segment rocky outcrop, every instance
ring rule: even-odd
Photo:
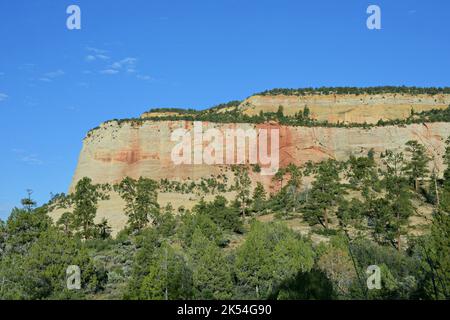
[[[410,114],[412,110],[419,112],[434,109],[446,109],[450,104],[450,95],[446,94],[429,95],[425,94],[416,95],[398,94],[378,94],[370,95],[366,94],[356,95],[321,95],[316,94],[303,96],[291,95],[254,95],[242,102],[239,107],[245,114],[252,115],[258,115],[260,111],[267,112],[276,112],[279,106],[283,106],[285,115],[291,116],[302,110],[307,106],[310,110],[312,118],[321,121],[327,121],[331,123],[365,123],[374,124],[381,120],[406,119]]]
[[[177,142],[171,140],[171,133],[178,128],[192,129],[193,123],[186,121],[146,121],[139,125],[128,123],[109,122],[103,125],[84,140],[77,167],[70,190],[72,190],[77,181],[86,176],[91,178],[95,183],[115,183],[127,176],[135,178],[142,176],[158,180],[162,178],[185,180],[189,179],[194,180],[228,171],[226,165],[208,165],[204,164],[180,165],[173,164],[171,153]],[[424,144],[430,156],[434,156],[436,169],[441,172],[445,138],[450,134],[450,123],[434,123],[414,124],[402,127],[397,126],[374,127],[369,129],[357,128],[301,127],[280,126],[275,124],[267,125],[202,123],[204,131],[214,127],[224,133],[226,129],[240,128],[246,130],[251,128],[260,129],[269,127],[279,129],[280,135],[280,167],[292,163],[302,165],[309,161],[317,162],[329,158],[344,160],[351,155],[365,155],[372,148],[377,154],[387,149],[403,150],[407,140],[417,140]],[[261,177],[267,186],[271,185],[269,177]]]
[[[178,142],[171,140],[171,133],[178,129],[192,130],[194,123],[189,121],[158,121],[148,119],[144,121],[111,121],[90,132],[84,140],[78,163],[69,192],[73,191],[76,184],[83,177],[90,177],[94,183],[115,183],[127,176],[138,178],[142,176],[158,180],[164,178],[181,181],[196,180],[221,174],[233,178],[229,165],[185,164],[177,165],[172,161],[171,154],[174,147]],[[450,123],[425,123],[402,126],[385,126],[368,128],[304,127],[281,126],[275,123],[267,124],[244,124],[203,123],[203,130],[214,128],[223,133],[229,129],[279,129],[279,158],[280,166],[285,166],[291,163],[302,165],[309,161],[317,162],[329,158],[345,161],[350,155],[366,155],[371,148],[378,154],[387,149],[402,151],[407,140],[417,140],[425,146],[428,154],[434,158],[432,165],[441,174],[443,170],[442,157],[445,139],[450,135]],[[395,119],[409,117],[412,108],[416,112],[447,107],[450,103],[450,95],[419,95],[414,97],[405,95],[387,94],[383,95],[370,95],[260,96],[253,96],[242,103],[239,107],[246,114],[257,114],[261,111],[276,111],[279,105],[283,105],[285,115],[292,115],[308,106],[314,118],[331,122],[361,122],[373,123],[381,119]],[[120,230],[127,222],[122,210],[124,204],[118,195],[113,193],[110,200],[101,202],[98,210],[97,221],[106,216],[115,231]],[[161,204],[171,203],[175,209],[182,205],[189,209],[199,198],[192,194],[175,194],[166,193],[159,196]],[[268,191],[274,191],[280,186],[275,186],[271,176],[265,176],[251,171],[252,182],[261,181]],[[236,154],[247,152],[243,149],[234,151]],[[52,215],[56,218],[63,212],[56,212]]]

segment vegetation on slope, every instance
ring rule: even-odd
[[[411,141],[403,153],[383,152],[381,165],[375,162],[373,151],[363,157],[352,157],[344,163],[330,160],[301,167],[290,165],[280,170],[273,180],[281,186],[278,192],[268,195],[259,183],[253,191],[248,182],[248,168],[244,166],[234,167],[236,198],[230,202],[220,195],[210,202],[202,200],[191,210],[175,210],[169,205],[160,208],[157,201],[159,183],[150,179],[126,179],[115,186],[93,185],[89,178],[81,179],[72,195],[59,194],[48,204],[38,208],[30,196],[22,201],[23,207],[14,209],[7,221],[0,223],[0,299],[96,299],[107,298],[122,299],[328,299],[450,299],[450,142],[449,138],[444,160],[447,167],[441,180],[425,169],[429,161],[419,143]],[[115,239],[111,238],[107,220],[96,225],[94,220],[98,201],[106,197],[112,187],[125,199],[124,213],[128,216],[128,225]],[[432,206],[431,228],[419,236],[412,236],[409,219],[422,206]],[[66,286],[66,267],[78,264],[82,273],[82,290],[68,290]],[[374,264],[380,266],[382,289],[369,291],[366,284],[366,268]],[[300,219],[311,225],[313,233],[304,235],[288,227],[292,219]],[[68,211],[54,225],[47,214],[53,207],[65,207]],[[301,188],[303,176],[313,176],[313,183],[307,189]],[[277,216],[274,222],[257,221],[266,214]],[[325,236],[326,242],[311,241],[313,234]]]

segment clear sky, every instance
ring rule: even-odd
[[[278,87],[402,85],[429,86],[450,86],[450,0],[345,1],[325,0],[304,1],[298,0],[159,0],[0,0],[0,149],[0,218],[5,219],[13,206],[17,206],[26,189],[33,189],[35,199],[41,204],[49,199],[49,193],[66,192],[75,169],[83,138],[88,130],[109,119],[135,117],[151,107],[178,107],[203,108],[231,100],[243,99],[257,92]],[[381,7],[382,30],[368,30],[366,26],[366,9],[371,3]],[[66,8],[72,4],[80,5],[82,29],[69,31],[66,27]]]

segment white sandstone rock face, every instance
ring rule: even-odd
[[[186,121],[146,121],[139,125],[111,122],[102,126],[85,139],[71,187],[69,191],[72,191],[77,181],[86,176],[91,178],[96,183],[115,183],[127,176],[137,178],[141,176],[158,180],[162,178],[185,180],[195,180],[229,171],[226,165],[175,165],[171,158],[172,149],[179,142],[171,141],[171,133],[178,128],[192,129],[194,123]],[[280,165],[285,166],[291,163],[302,165],[309,161],[317,162],[329,158],[343,161],[351,155],[360,156],[365,155],[372,148],[377,154],[388,149],[402,151],[407,140],[416,140],[424,144],[430,156],[434,156],[437,171],[442,171],[442,157],[445,147],[445,140],[450,134],[450,123],[437,123],[415,124],[404,126],[392,126],[376,127],[368,129],[358,128],[298,127],[281,126],[273,124],[231,124],[203,123],[203,129],[216,128],[223,132],[228,129],[241,128],[245,130],[251,128],[264,129],[269,127],[280,131]],[[257,179],[270,181],[270,177],[261,177]]]
[[[142,122],[107,122],[88,134],[84,140],[78,163],[69,192],[73,191],[77,182],[84,177],[90,177],[94,183],[117,183],[127,176],[137,178],[141,176],[158,180],[165,178],[170,180],[187,181],[225,174],[232,181],[234,176],[228,165],[176,165],[172,162],[171,153],[177,142],[171,141],[171,133],[178,128],[192,130],[194,124],[189,121],[154,121],[149,119]],[[388,149],[402,151],[407,140],[417,140],[425,146],[428,153],[434,160],[431,165],[441,174],[443,170],[442,156],[445,148],[445,141],[450,134],[450,123],[435,123],[415,124],[404,126],[386,126],[369,128],[291,127],[274,124],[224,124],[203,122],[203,129],[217,128],[223,133],[228,129],[278,129],[280,134],[280,147],[279,152],[280,166],[285,166],[291,163],[302,165],[309,161],[317,162],[329,158],[345,161],[350,155],[361,156],[366,155],[371,148],[378,154]],[[283,105],[285,115],[291,115],[301,110],[307,105],[313,117],[331,122],[360,122],[375,123],[380,119],[388,119],[405,118],[409,116],[412,108],[417,112],[425,110],[446,108],[450,103],[450,95],[422,95],[412,96],[397,94],[359,95],[269,96],[253,96],[242,103],[240,107],[246,114],[258,114],[260,110],[276,112],[279,105]],[[110,200],[100,202],[97,221],[106,216],[116,233],[126,224],[127,219],[123,213],[123,202],[117,194],[113,193]],[[170,202],[175,209],[182,205],[188,209],[198,200],[195,194],[160,194],[159,199],[162,205]],[[280,187],[274,183],[271,176],[262,176],[258,173],[250,172],[253,183],[261,181],[270,193]],[[57,218],[64,210],[57,210],[52,217]],[[236,150],[235,153],[242,153],[246,150]],[[309,183],[306,177],[303,182]],[[215,197],[211,195],[207,199]]]
[[[380,119],[384,120],[403,119],[409,117],[412,108],[415,112],[427,111],[433,109],[446,109],[450,104],[450,95],[446,94],[430,95],[382,94],[375,95],[307,95],[303,96],[285,95],[266,96],[258,95],[253,96],[243,101],[239,107],[245,114],[252,115],[258,115],[260,111],[267,112],[276,112],[279,106],[283,106],[284,114],[291,116],[298,112],[303,110],[306,106],[310,109],[311,114],[311,118],[332,123],[363,123],[376,124]]]

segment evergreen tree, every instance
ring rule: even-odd
[[[240,206],[241,210],[241,214],[245,217],[247,209],[247,207],[250,203],[251,182],[250,178],[248,174],[248,169],[243,166],[235,166],[234,169],[235,181],[234,187],[237,192],[237,201],[239,201]]]
[[[150,272],[149,266],[153,263],[156,251],[161,244],[160,236],[155,228],[146,228],[136,235],[135,241],[137,249],[136,253],[135,253],[131,271],[131,276],[124,291],[124,299],[140,299],[142,292],[141,288],[143,280]]]
[[[101,222],[100,223],[96,225],[97,229],[97,234],[99,238],[104,240],[107,239],[111,238],[111,233],[112,229],[110,225],[109,227],[108,221],[106,218],[102,218]]]
[[[419,190],[420,185],[419,180],[423,180],[429,172],[427,166],[430,159],[426,154],[425,147],[416,141],[415,140],[411,140],[406,143],[406,150],[410,155],[410,161],[405,165],[405,170],[410,180],[413,184],[417,193]]]
[[[382,215],[375,216],[376,220],[383,221],[384,225],[380,225],[379,231],[393,244],[396,237],[396,246],[400,251],[401,245],[401,236],[406,233],[406,227],[409,218],[412,214],[414,210],[411,199],[412,195],[408,186],[408,178],[405,174],[405,161],[402,153],[394,153],[388,150],[384,162],[386,169],[383,173],[384,175],[384,182],[386,189],[386,195],[385,200],[377,201],[380,204],[378,214]]]
[[[64,212],[59,219],[58,219],[56,224],[64,234],[71,236],[73,231],[74,230],[73,225],[73,220],[72,213],[70,212]]]
[[[23,256],[12,255],[0,263],[0,279],[3,279],[3,285],[0,285],[0,298],[25,299],[35,300],[42,299],[68,299],[73,298],[78,299],[82,298],[85,294],[92,294],[103,288],[106,280],[106,275],[104,271],[97,268],[79,239],[66,236],[52,227],[46,231],[42,232],[39,238]],[[80,267],[81,271],[81,291],[68,291],[67,286],[66,271],[69,265],[75,265]]]
[[[353,189],[362,191],[363,196],[370,197],[370,191],[379,191],[377,170],[373,155],[365,157],[356,157],[351,155],[348,161],[347,161],[349,169],[347,175],[348,179],[349,177],[350,187]]]
[[[450,299],[450,219],[449,213],[438,209],[434,214],[431,233],[430,235],[425,237],[419,241],[419,258],[422,264],[422,268],[425,274],[423,289],[426,296],[432,299]]]
[[[5,251],[5,247],[7,235],[7,231],[5,222],[4,221],[0,219],[0,261]]]
[[[223,245],[223,231],[212,220],[208,215],[202,214],[193,214],[187,211],[181,218],[181,223],[177,231],[177,236],[180,240],[184,248],[190,247],[192,242],[192,238],[195,231],[198,228],[207,239],[219,245]]]
[[[149,266],[149,270],[147,275],[143,279],[138,298],[140,299],[153,300],[171,300],[190,299],[192,295],[192,276],[190,271],[187,266],[183,256],[178,253],[168,243],[164,242],[155,252]]]
[[[344,192],[340,181],[338,164],[334,159],[321,162],[318,166],[315,182],[313,182],[305,212],[305,217],[310,223],[315,224],[319,223],[327,229],[329,228],[329,216],[332,209],[338,202]]]
[[[118,184],[113,187],[120,195],[126,204],[124,209],[125,213],[128,217],[128,226],[134,231],[140,231],[148,224],[151,218],[155,220],[159,213],[159,205],[157,201],[157,191],[158,185],[156,181],[142,177],[137,180],[127,177]]]
[[[162,212],[155,218],[154,223],[158,232],[161,236],[166,238],[170,237],[175,234],[177,225],[177,220],[172,206],[169,202],[164,208]]]
[[[278,108],[276,115],[278,120],[280,120],[284,119],[284,109],[282,105],[281,104]]]
[[[110,189],[109,185],[105,184],[92,184],[92,179],[85,177],[78,181],[75,187],[75,192],[68,195],[59,195],[52,201],[56,202],[56,206],[60,208],[73,208],[71,220],[74,230],[78,231],[84,239],[94,238],[96,234],[96,226],[94,222],[96,215],[99,200],[106,200],[110,198],[108,192]]]
[[[240,290],[245,298],[265,299],[278,291],[278,287],[282,281],[286,280],[300,272],[306,272],[310,271],[314,263],[314,254],[310,244],[300,239],[290,230],[285,226],[281,224],[265,224],[254,221],[244,243],[237,249],[235,261],[235,270]]]
[[[446,141],[446,145],[443,161],[446,166],[446,168],[444,172],[444,188],[450,192],[450,136]]]
[[[217,245],[204,236],[200,229],[196,229],[193,235],[191,246],[189,250],[190,262],[192,268],[193,290],[195,299],[219,299],[217,300],[229,299],[232,297],[233,285],[231,270],[225,258]]]
[[[198,214],[207,216],[219,227],[223,230],[226,231],[240,232],[242,228],[242,222],[239,218],[239,210],[232,206],[228,206],[228,202],[225,197],[221,196],[216,196],[213,202],[207,203],[202,201],[193,208],[193,212]]]
[[[21,200],[21,204],[23,205],[24,209],[30,212],[36,207],[36,202],[31,198],[31,194],[34,192],[30,189],[28,189],[27,192],[28,196],[25,198]]]
[[[279,168],[277,172],[275,174],[273,178],[273,181],[279,181],[280,183],[280,189],[284,188],[283,187],[284,176],[286,172],[285,169],[281,168]]]
[[[287,167],[286,170],[290,175],[290,179],[288,183],[288,184],[292,186],[297,190],[301,185],[302,172],[301,171],[295,164],[290,163]]]
[[[5,240],[5,251],[22,254],[26,252],[33,243],[39,239],[40,235],[48,229],[51,225],[51,219],[47,214],[47,210],[44,206],[30,211],[23,209],[14,208],[11,213],[6,222],[5,228],[5,232],[7,236]]]
[[[266,192],[261,182],[257,182],[257,185],[253,193],[253,204],[252,211],[258,213],[262,212],[265,208],[266,196]]]
[[[305,119],[309,119],[310,113],[310,108],[309,110],[308,106],[305,106],[303,110],[303,116]]]
[[[337,216],[339,220],[339,225],[346,230],[348,226],[352,226],[362,230],[362,226],[363,218],[366,212],[366,203],[364,203],[360,200],[354,198],[349,201],[345,199],[341,201],[337,212]]]

